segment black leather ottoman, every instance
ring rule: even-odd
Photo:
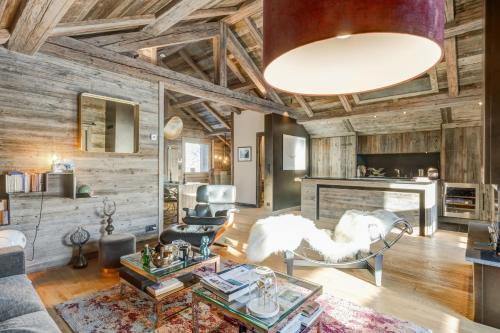
[[[195,247],[200,247],[201,238],[206,235],[209,239],[209,244],[211,245],[220,226],[206,225],[196,225],[174,224],[165,229],[160,236],[160,242],[165,245],[171,243],[175,240],[183,240],[189,243]]]

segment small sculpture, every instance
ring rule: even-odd
[[[83,228],[79,226],[75,232],[69,237],[73,245],[74,246],[78,246],[78,255],[74,256],[72,260],[73,264],[73,268],[79,269],[87,267],[88,263],[86,258],[82,253],[82,249],[83,245],[87,243],[90,238],[90,233]]]
[[[116,205],[115,201],[105,198],[103,201],[104,206],[103,211],[104,215],[107,217],[107,221],[106,219],[107,226],[105,227],[105,231],[106,231],[108,235],[111,235],[114,230],[114,226],[112,225],[113,221],[112,217],[116,211]]]
[[[204,236],[201,238],[200,249],[200,253],[204,258],[209,257],[211,252],[209,248],[209,238],[208,236]]]

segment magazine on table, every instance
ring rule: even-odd
[[[248,288],[250,281],[253,267],[248,265],[243,265],[218,273],[211,274],[205,277],[203,277],[201,282],[204,287],[209,290],[228,301],[232,301],[244,295],[248,292]]]

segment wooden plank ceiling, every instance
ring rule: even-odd
[[[446,30],[445,57],[437,66],[421,77],[392,88],[358,95],[313,97],[286,94],[273,89],[265,83],[262,74],[262,0],[40,0],[34,1],[0,0],[0,43],[13,51],[32,54],[39,50],[112,70],[120,70],[148,79],[165,81],[170,104],[198,122],[207,132],[226,141],[231,128],[230,113],[248,109],[266,112],[285,113],[298,119],[314,137],[347,135],[356,133],[369,134],[440,129],[443,123],[477,124],[481,119],[483,48],[483,0],[446,0]],[[139,63],[144,57],[148,53],[148,61],[161,68],[155,69]]]

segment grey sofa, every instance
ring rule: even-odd
[[[60,332],[57,326],[45,309],[32,284],[25,273],[25,268],[24,253],[22,247],[14,247],[0,248],[0,333],[45,333]]]

